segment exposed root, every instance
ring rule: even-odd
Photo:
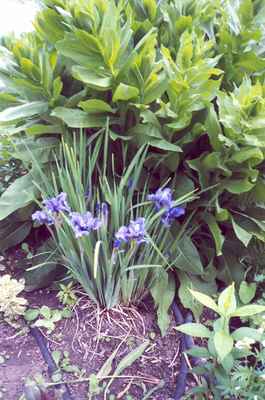
[[[116,339],[116,343],[122,342],[125,338],[132,337],[136,340],[141,341],[145,338],[146,330],[144,319],[134,306],[122,306],[120,305],[110,310],[101,308],[90,301],[87,296],[83,295],[78,301],[72,310],[74,311],[76,324],[72,342],[72,347],[73,351],[84,354],[82,359],[92,361],[94,357],[100,355],[98,349],[101,340]]]

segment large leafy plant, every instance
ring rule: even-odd
[[[235,82],[238,86],[247,74],[251,78],[260,77],[264,78],[265,59],[264,46],[264,35],[263,22],[265,9],[263,2],[258,0],[253,2],[249,0],[243,0],[239,1],[222,1],[222,17],[219,21],[219,26],[216,33],[217,50],[222,56],[220,63],[221,68],[225,71],[225,86],[232,89]]]
[[[0,75],[6,84],[6,89],[1,95],[1,104],[0,123],[4,134],[17,139],[21,133],[25,132],[27,136],[24,141],[39,161],[45,163],[49,161],[48,150],[57,145],[55,137],[65,133],[65,124],[70,128],[83,127],[91,131],[106,125],[108,119],[109,135],[120,152],[120,142],[129,140],[134,145],[150,144],[152,151],[151,168],[157,163],[156,152],[160,153],[165,161],[159,175],[166,176],[178,167],[181,147],[175,143],[174,132],[188,125],[194,112],[205,108],[214,97],[220,82],[210,79],[222,72],[213,68],[218,59],[211,59],[210,50],[212,44],[204,42],[202,35],[197,39],[194,34],[180,31],[179,45],[171,55],[159,40],[159,31],[156,26],[161,15],[158,6],[152,1],[146,1],[142,7],[138,3],[108,2],[96,1],[85,3],[80,1],[72,2],[44,1],[44,8],[37,17],[35,24],[36,29],[34,33],[27,35],[18,40],[11,37],[3,40],[1,50],[6,62],[1,67]],[[19,203],[14,200],[22,185],[33,196],[34,189],[29,176],[21,181],[14,183],[8,192],[1,199],[3,207],[0,220],[4,220],[17,210],[29,204],[31,195],[21,197]],[[139,7],[148,17],[150,29],[146,31],[138,23]],[[30,168],[30,161],[24,148],[19,145],[15,155]],[[8,203],[13,202],[13,207],[5,207],[8,198]],[[179,73],[173,66],[174,62],[178,65]],[[188,67],[188,77],[185,77],[185,71]],[[182,122],[175,122],[181,116]]]
[[[236,317],[244,319],[265,311],[265,306],[256,304],[238,305],[235,294],[234,283],[228,287],[219,295],[217,304],[211,297],[196,291],[191,291],[192,296],[200,303],[214,311],[218,316],[211,329],[202,324],[196,323],[189,323],[183,324],[177,327],[180,332],[207,340],[207,347],[199,346],[190,349],[188,353],[193,356],[205,357],[208,361],[193,370],[206,377],[207,383],[198,390],[198,393],[212,393],[217,400],[223,398],[222,394],[226,392],[229,393],[229,389],[233,384],[230,380],[236,370],[245,367],[247,370],[247,363],[251,361],[251,357],[257,357],[257,365],[259,361],[264,356],[250,347],[256,342],[261,342],[263,338],[263,328],[259,329],[255,329],[251,327],[243,326],[236,329],[232,329],[232,319]],[[245,389],[250,390],[259,389],[259,387],[255,388],[255,383],[253,380],[251,389],[247,384]],[[249,365],[249,377],[253,374]],[[196,389],[192,389],[190,393],[196,393]],[[256,375],[258,379],[259,372],[257,367]],[[241,360],[245,360],[244,365]]]

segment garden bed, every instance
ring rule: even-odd
[[[174,327],[173,319],[166,335],[163,339],[159,332],[152,303],[149,298],[143,300],[137,308],[121,308],[108,312],[101,310],[91,303],[87,297],[79,293],[77,303],[74,307],[70,318],[64,319],[56,323],[56,328],[49,334],[46,329],[41,329],[47,342],[47,346],[50,352],[59,351],[69,353],[69,360],[65,364],[76,370],[76,373],[62,372],[62,380],[67,381],[81,381],[68,385],[73,399],[84,400],[88,398],[89,383],[88,378],[97,373],[111,354],[119,347],[117,354],[113,362],[113,370],[123,357],[146,340],[150,342],[144,354],[122,373],[122,377],[115,379],[110,387],[107,399],[111,399],[111,394],[115,394],[114,399],[143,399],[152,388],[158,387],[148,398],[153,399],[169,399],[174,397],[175,385],[179,362],[179,337]],[[3,321],[0,324],[1,341],[0,346],[0,392],[5,400],[21,399],[26,379],[42,375],[45,382],[51,382],[47,372],[47,366],[43,359],[39,348],[31,334],[25,331],[25,323],[18,328],[14,328]],[[59,309],[61,306],[56,296],[57,292],[46,289],[24,294],[31,308],[38,308],[45,305],[52,309]],[[100,393],[95,395],[92,399],[104,399],[104,388]],[[55,392],[51,391],[49,399],[57,399]]]

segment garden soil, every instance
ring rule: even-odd
[[[68,372],[62,372],[62,378],[65,382],[70,381],[69,388],[73,400],[140,400],[144,399],[163,400],[173,400],[180,356],[179,351],[179,338],[174,326],[173,317],[172,323],[165,337],[162,338],[157,327],[155,313],[151,300],[147,298],[137,307],[122,308],[109,312],[98,309],[80,292],[78,302],[74,309],[70,318],[64,319],[56,323],[56,329],[50,333],[42,329],[48,348],[50,352],[57,351],[69,353],[70,365],[77,369],[76,375]],[[25,322],[21,322],[19,329],[0,320],[0,398],[7,400],[18,400],[23,398],[24,386],[27,379],[41,378],[47,382],[52,382],[47,372],[47,366],[44,362],[38,346],[29,332],[25,332]],[[146,340],[150,342],[143,355],[121,373],[123,377],[115,378],[107,391],[106,389],[109,379],[100,382],[98,392],[96,387],[93,397],[89,397],[89,384],[87,378],[97,373],[111,354],[118,348],[117,354],[112,365],[112,374],[121,359]],[[25,294],[31,308],[39,307],[45,305],[54,309],[61,307],[56,296],[56,292],[44,289]],[[61,398],[57,390],[51,390],[41,399],[56,400]],[[6,270],[0,274],[11,272]],[[145,397],[153,389],[153,393]]]

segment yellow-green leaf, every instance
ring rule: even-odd
[[[228,315],[235,311],[237,306],[236,301],[234,285],[234,283],[228,287],[224,290],[223,290],[218,299],[218,308],[220,312],[224,315]]]
[[[82,101],[78,104],[82,109],[88,113],[99,114],[97,113],[108,112],[112,113],[116,111],[110,107],[112,106],[102,100],[96,99],[89,99],[91,100]]]
[[[205,306],[213,310],[218,313],[219,313],[217,305],[212,298],[200,292],[195,291],[191,289],[189,289],[189,290],[195,299]]]
[[[128,85],[126,85],[122,83],[120,83],[115,91],[113,97],[113,102],[121,100],[126,101],[137,97],[139,93],[139,91],[136,87]]]

